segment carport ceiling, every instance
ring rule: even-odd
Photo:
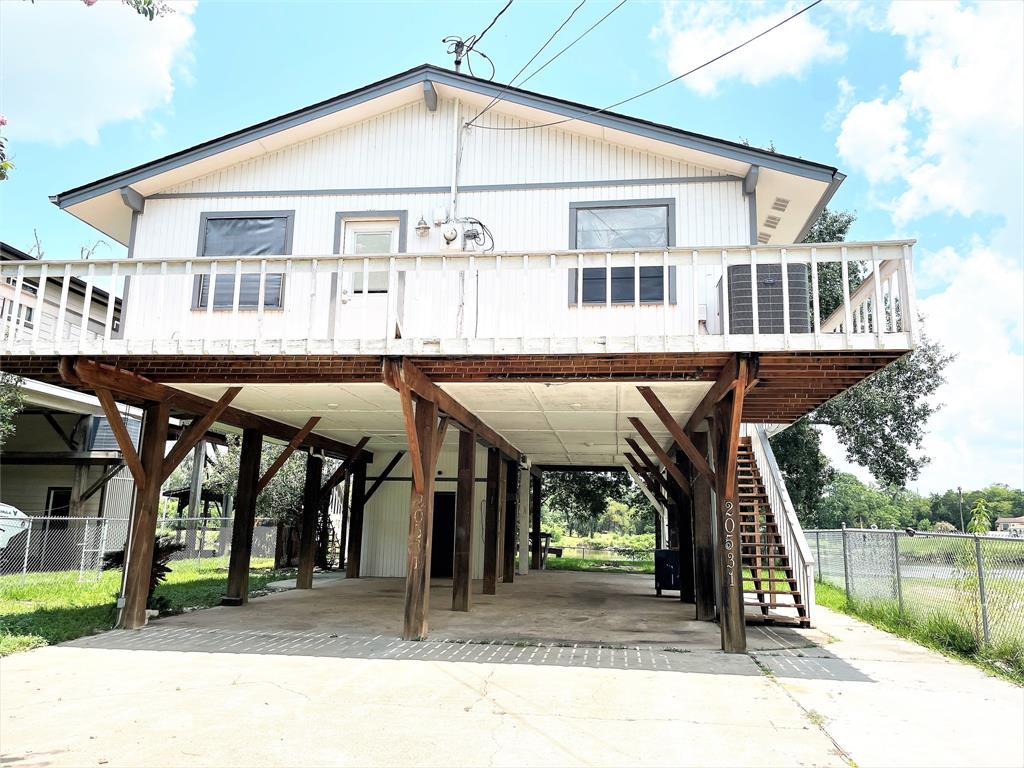
[[[622,465],[626,437],[638,437],[628,420],[632,416],[641,417],[662,445],[669,445],[670,437],[636,389],[642,382],[620,383],[598,382],[566,383],[487,383],[445,384],[441,386],[478,417],[509,440],[536,464]],[[315,432],[351,444],[369,434],[368,450],[385,455],[407,447],[398,393],[381,383],[360,384],[246,384],[232,405],[298,427],[313,415],[322,417]],[[653,382],[649,384],[677,420],[683,423],[710,388],[711,382]],[[190,384],[177,387],[214,400],[225,390],[222,384]],[[445,448],[454,449],[457,441],[450,432]]]

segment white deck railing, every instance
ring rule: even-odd
[[[786,487],[785,481],[771,448],[765,427],[761,425],[744,425],[744,433],[750,437],[755,460],[760,471],[770,506],[797,582],[808,620],[811,620],[815,599],[814,559]],[[787,608],[787,603],[779,601],[778,609]]]
[[[0,262],[0,286],[12,277],[11,311],[0,317],[0,350],[8,354],[381,354],[444,354],[912,349],[915,315],[910,241],[772,247],[681,248],[624,252],[438,253],[355,256],[328,255],[21,262]],[[605,301],[573,301],[584,294],[584,268],[632,269],[632,300],[613,300],[612,280],[605,280]],[[842,305],[823,319],[819,272],[828,264],[837,265],[844,279]],[[99,333],[92,302],[94,287],[124,298],[119,328],[110,301]],[[641,297],[641,270],[670,288],[652,302]],[[200,280],[206,295],[215,295],[217,281],[232,281],[218,302],[201,302]],[[868,278],[852,292],[845,286],[855,263]],[[32,327],[17,322],[22,304],[34,306]],[[281,291],[280,307],[268,305],[267,280]],[[247,307],[239,287],[246,282],[258,301]],[[370,275],[379,273],[388,290],[373,293]],[[85,282],[84,294],[68,295],[73,276]],[[744,282],[742,305],[729,306],[741,278]],[[49,289],[30,295],[28,287],[46,280]]]

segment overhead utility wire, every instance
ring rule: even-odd
[[[824,0],[816,0],[805,7],[756,35],[717,56],[682,74],[635,95],[601,108],[592,110],[575,117],[571,117],[540,124],[520,126],[503,126],[481,125],[475,126],[482,129],[508,131],[531,130],[560,125],[604,112],[640,98],[680,80],[714,63],[746,46],[805,13]],[[502,94],[507,91],[510,86],[506,86]]]
[[[628,0],[621,0],[621,1],[580,35],[534,71],[519,83],[520,88],[523,85],[572,47],[625,4]]]
[[[498,95],[493,98],[484,108],[465,124],[468,127],[473,125],[475,121],[489,110],[500,101],[502,96],[512,87],[515,81],[545,49],[559,33],[569,22],[580,8],[585,4],[586,0],[581,1],[551,35],[547,40],[533,55],[513,77]]]
[[[467,49],[472,50],[475,45],[482,40],[485,35],[508,9],[512,4],[513,0],[509,0],[505,5],[497,14],[483,31],[478,35],[468,44]]]

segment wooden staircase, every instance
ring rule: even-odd
[[[737,477],[739,509],[741,563],[744,573],[743,591],[745,607],[756,609],[754,615],[747,613],[748,622],[793,624],[805,627],[809,626],[808,614],[782,537],[756,462],[750,437],[743,437],[740,441],[737,459]]]

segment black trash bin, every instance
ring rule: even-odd
[[[679,555],[678,551],[667,549],[660,549],[655,551],[655,585],[657,595],[661,595],[663,589],[674,590],[680,590]]]

